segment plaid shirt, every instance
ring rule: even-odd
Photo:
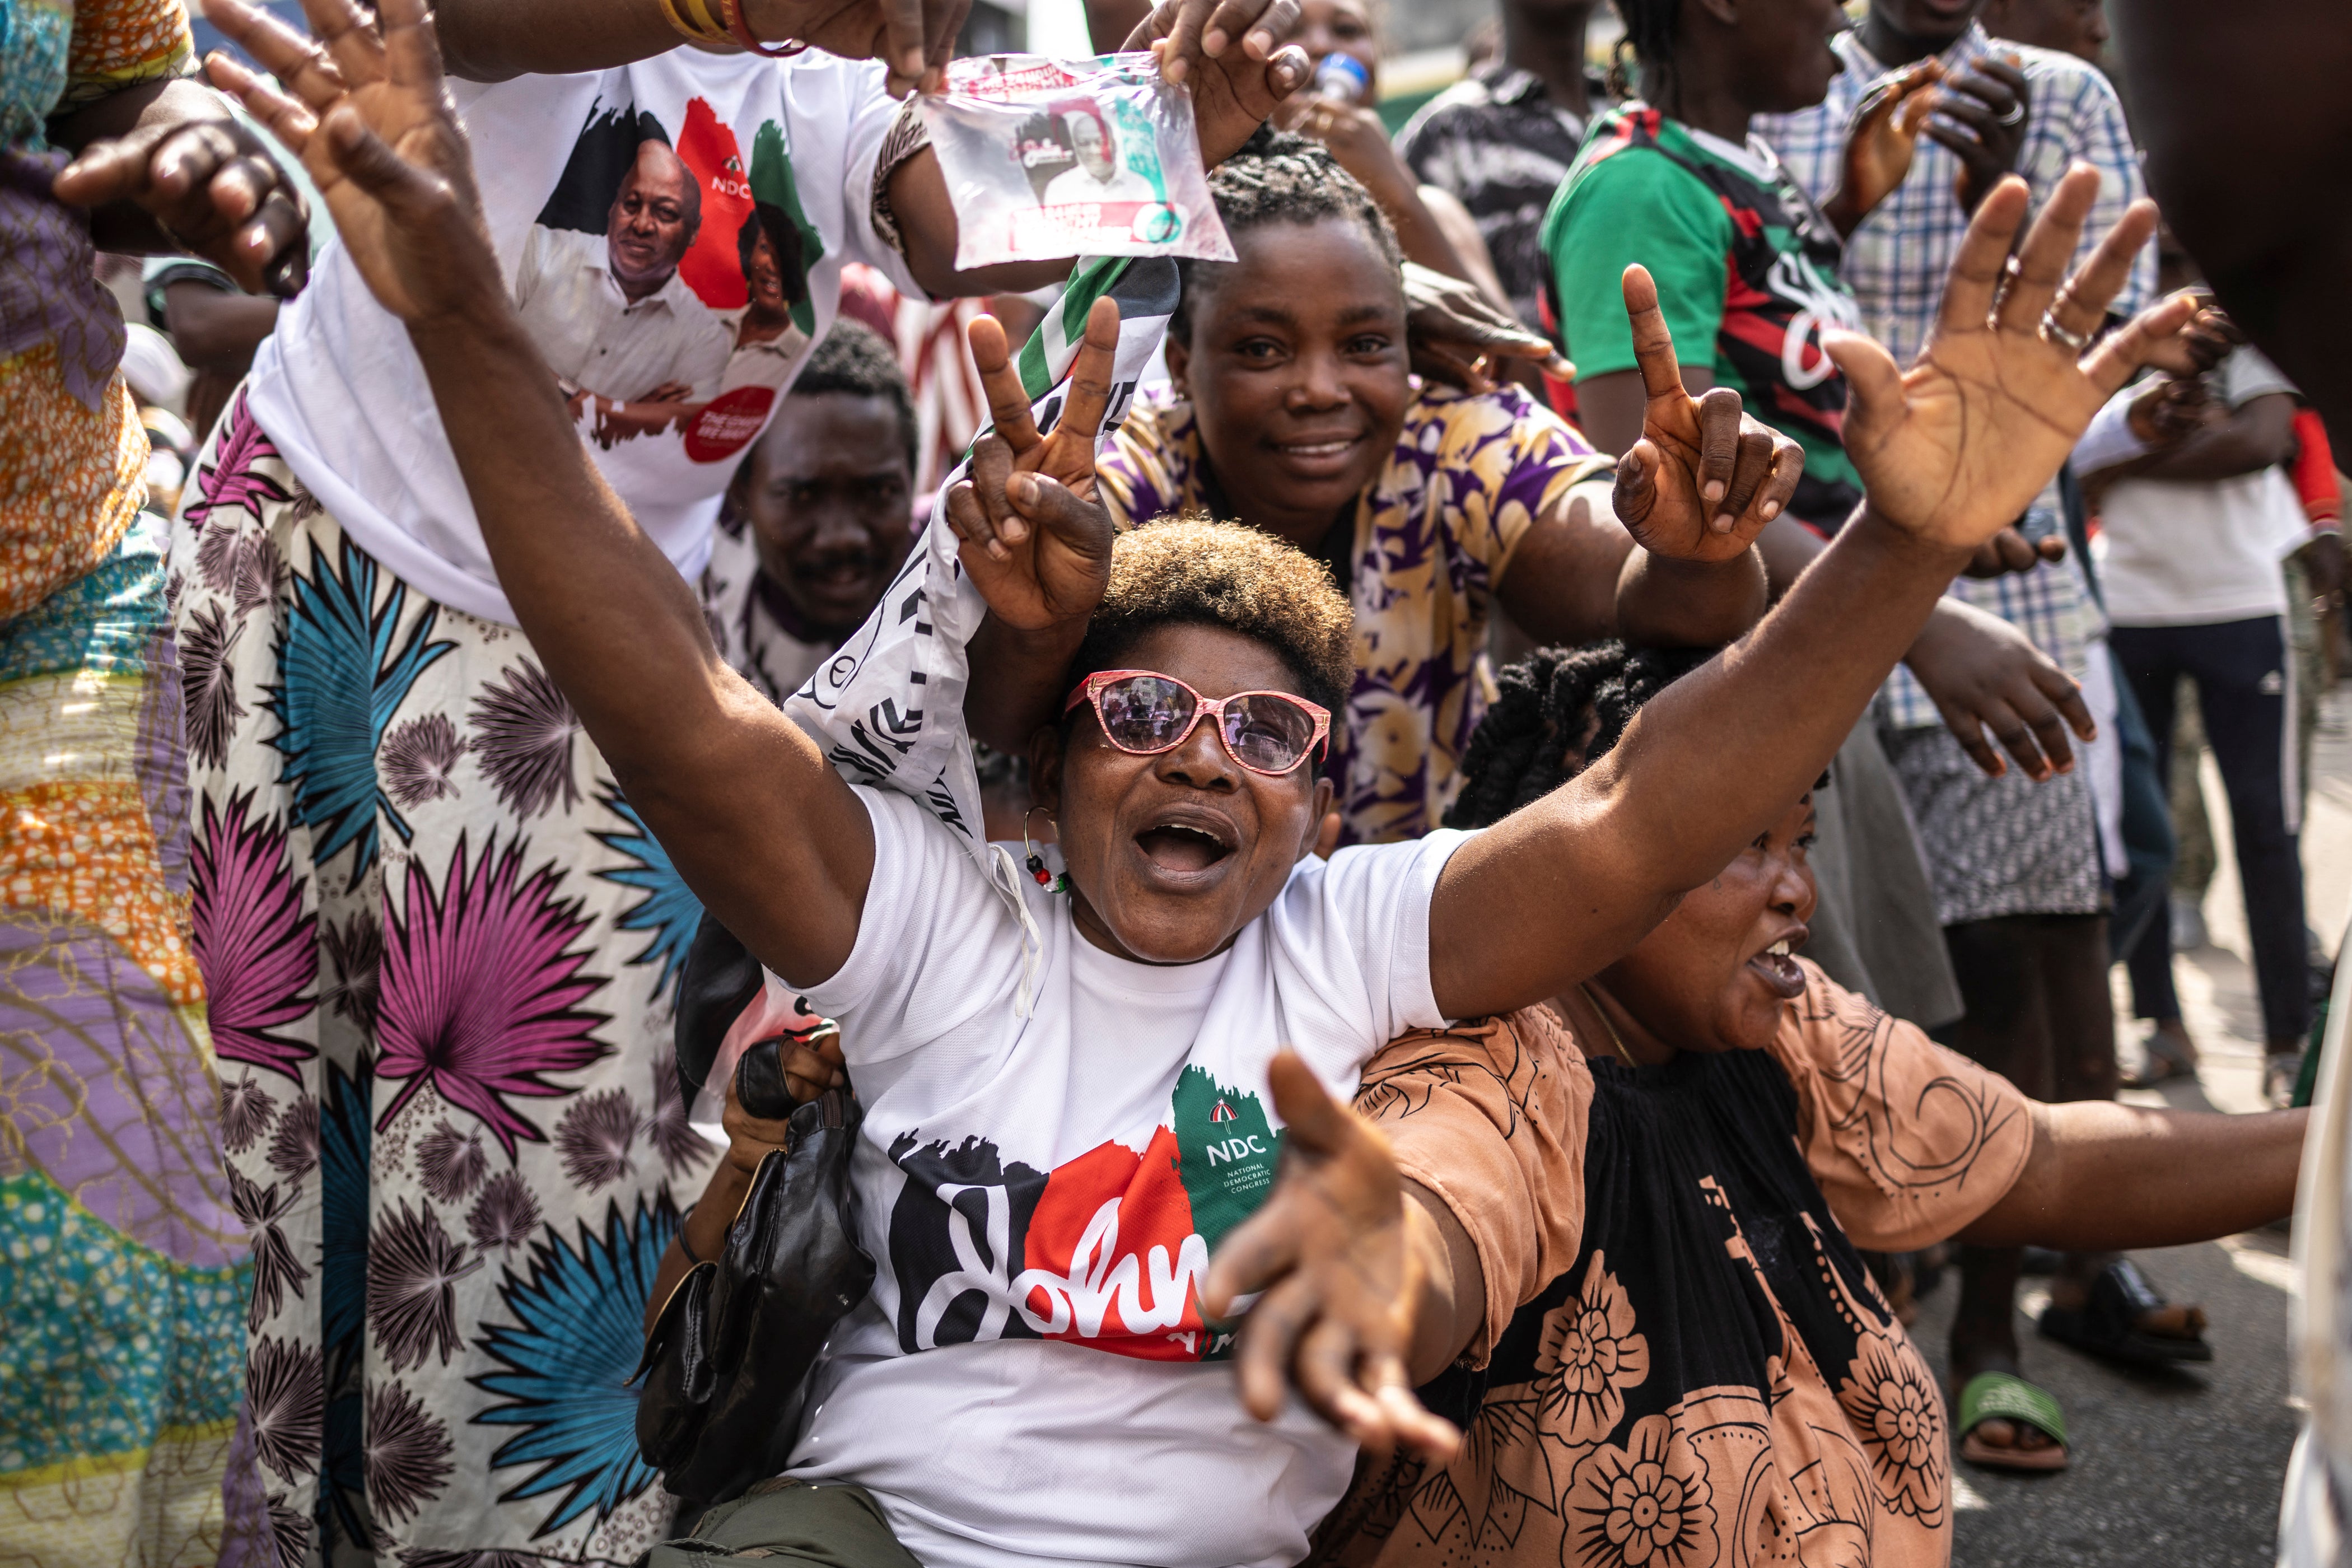
[[[1957,154],[1923,136],[1906,181],[1864,220],[1847,242],[1840,274],[1853,293],[1866,328],[1904,364],[1916,355],[1929,331],[1969,218],[1953,194],[1960,167]],[[1999,46],[1975,23],[1939,58],[1954,71],[1996,48],[2017,56],[2029,85],[2028,119],[2016,165],[2039,208],[2074,161],[2088,162],[2102,174],[2102,191],[2086,224],[2076,260],[2078,265],[2147,189],[2115,90],[2101,71],[2072,56],[2005,41]],[[2075,561],[1990,580],[1958,579],[1948,595],[2010,621],[2078,681],[2087,670],[2088,647],[2106,631]],[[1868,89],[1889,72],[1850,30],[1832,41],[1844,66],[1821,105],[1793,114],[1757,118],[1751,130],[1773,146],[1796,179],[1818,203],[1839,184],[1846,127]],[[1939,723],[1937,711],[1907,668],[1898,667],[1881,694],[1882,714],[1896,729]],[[2111,310],[2126,316],[2147,306],[2156,290],[2154,243],[2142,252]],[[2036,502],[2035,514],[2057,512],[2055,479]]]
[[[1960,167],[1957,154],[1922,135],[1909,175],[1848,237],[1841,275],[1854,294],[1867,331],[1884,342],[1901,364],[1915,356],[1933,322],[1946,278],[1969,220],[1953,194]],[[2102,191],[2085,226],[2077,265],[2146,190],[2137,155],[2115,92],[2102,72],[2072,56],[2004,41],[1997,47],[1979,24],[1973,24],[1940,58],[1954,71],[1996,48],[2017,55],[2029,84],[2029,114],[2016,164],[2039,208],[2074,160],[2087,162],[2102,174]],[[1846,127],[1870,88],[1890,72],[1864,48],[1857,31],[1847,31],[1832,41],[1844,66],[1821,105],[1790,115],[1758,117],[1750,129],[1774,148],[1792,174],[1818,204],[1838,186]],[[2144,308],[2154,296],[2156,259],[2153,241],[2143,252],[2112,309],[2124,316]]]

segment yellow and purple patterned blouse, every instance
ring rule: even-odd
[[[68,157],[48,146],[46,121],[127,87],[183,74],[193,50],[185,13],[176,0],[0,0],[0,622],[16,618],[109,557],[144,500],[148,443],[119,367],[126,333],[119,310],[94,275],[94,257],[84,215],[53,200],[50,184]]]
[[[1331,766],[1347,844],[1412,839],[1438,826],[1457,788],[1460,757],[1486,709],[1477,667],[1486,647],[1489,607],[1519,541],[1538,517],[1564,511],[1570,489],[1611,468],[1573,429],[1512,387],[1475,395],[1426,384],[1411,405],[1391,457],[1358,502],[1348,586],[1355,614],[1354,683],[1344,717],[1334,723]],[[1113,519],[1123,528],[1192,509],[1222,509],[1191,407],[1162,388],[1139,399],[1097,464]]]

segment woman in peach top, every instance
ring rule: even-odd
[[[1356,1109],[1380,1128],[1403,1179],[1404,1300],[1413,1300],[1412,1372],[1428,1405],[1467,1435],[1450,1463],[1371,1458],[1319,1532],[1313,1562],[1406,1568],[1478,1562],[1507,1568],[1699,1568],[1739,1563],[1940,1565],[1951,1555],[1950,1427],[1943,1392],[1864,1267],[1857,1248],[1908,1249],[1943,1237],[2095,1248],[2182,1243],[2250,1228],[2291,1207],[2304,1113],[2234,1116],[2143,1110],[2109,1102],[2045,1105],[1833,984],[1799,957],[1813,900],[1810,795],[1623,958],[1544,1007],[1398,1039],[1366,1068]],[[1701,658],[1606,646],[1570,654],[1549,649],[1504,673],[1504,694],[1473,743],[1453,825],[1481,826],[1538,796],[1612,746],[1641,703]],[[1271,1304],[1317,1271],[1317,1232],[1358,1175],[1386,1164],[1362,1127],[1303,1141],[1284,1194],[1225,1244],[1229,1284],[1265,1285]],[[2064,1459],[2063,1431],[2038,1435],[2032,1403],[1999,1384],[1961,1398],[1982,1419],[1974,1438]],[[1241,1353],[1245,1390],[1257,1357],[1313,1360],[1329,1347],[1304,1312]],[[1398,1198],[1388,1189],[1341,1222],[1360,1231]],[[1251,1260],[1286,1255],[1304,1261],[1260,1271]],[[1297,1143],[1302,1108],[1285,1105]]]

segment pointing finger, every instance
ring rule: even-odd
[[[1662,314],[1654,281],[1646,268],[1636,263],[1627,267],[1620,281],[1632,333],[1633,344],[1649,398],[1686,397],[1670,331]]]

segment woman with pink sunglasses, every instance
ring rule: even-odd
[[[1456,1435],[1412,1402],[1402,1352],[1421,1283],[1403,1240],[1418,1207],[1326,1234],[1330,1265],[1299,1271],[1247,1307],[1247,1334],[1280,1344],[1303,1405],[1254,1377],[1245,1406],[1226,1367],[1245,1282],[1209,1253],[1265,1198],[1283,1137],[1270,1083],[1294,1106],[1303,1074],[1346,1093],[1367,1058],[1403,1030],[1533,1005],[1604,966],[1758,834],[1817,775],[1971,549],[2017,513],[2095,411],[2187,309],[2160,308],[2081,361],[2065,342],[2095,322],[2155,220],[2137,209],[2071,282],[2063,273],[2097,180],[2083,170],[2043,209],[1997,299],[2026,196],[2012,180],[1981,204],[1951,286],[1945,326],[1906,376],[1865,340],[1835,344],[1856,392],[1846,428],[1873,498],[1750,637],[1653,702],[1608,757],[1494,828],[1311,855],[1332,791],[1316,759],[1349,668],[1349,611],[1318,564],[1289,544],[1234,525],[1177,521],[1112,538],[1084,464],[1059,483],[1023,419],[989,443],[949,506],[1019,518],[961,556],[1008,638],[1069,650],[1063,719],[1032,742],[1034,796],[1057,821],[1062,868],[1004,888],[912,796],[848,784],[814,742],[718,657],[693,595],[594,472],[499,276],[421,0],[381,0],[383,49],[333,83],[302,78],[300,103],[249,80],[243,96],[310,164],[370,289],[407,324],[513,608],[643,818],[712,914],[838,1025],[864,1111],[854,1183],[876,1286],[829,1341],[784,1481],[758,1499],[803,1556],[853,1536],[857,1560],[940,1565],[1144,1562],[1202,1568],[1291,1563],[1347,1483],[1358,1443],[1449,1453]],[[1069,384],[1062,426],[1086,458],[1107,401],[1117,310],[1100,302]],[[1689,414],[1647,275],[1630,268],[1624,290],[1658,405]],[[1696,496],[1694,463],[1664,439],[1639,443],[1620,469],[1630,489]],[[1763,517],[1710,521],[1694,505],[1673,543],[1694,556],[1746,550]],[[339,28],[369,28],[347,0],[308,0]],[[705,1250],[726,1218],[697,1213],[688,1241]]]

